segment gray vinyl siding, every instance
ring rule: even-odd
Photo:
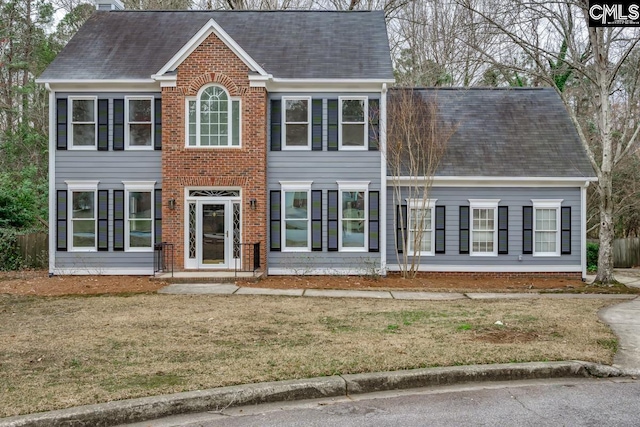
[[[314,269],[326,269],[329,274],[333,268],[336,272],[345,269],[373,270],[380,267],[381,253],[371,252],[350,252],[328,251],[327,190],[338,190],[337,181],[369,181],[369,191],[382,191],[381,180],[381,153],[377,151],[327,151],[327,99],[336,99],[340,96],[367,96],[371,98],[380,99],[380,93],[327,94],[310,93],[271,93],[271,99],[279,99],[283,96],[310,96],[314,99],[323,99],[323,151],[272,151],[268,148],[267,167],[268,191],[281,190],[280,181],[312,181],[311,190],[322,190],[322,252],[282,252],[270,251],[270,241],[267,242],[268,268],[290,268],[300,274],[305,274]],[[270,134],[266,140],[270,141]]]
[[[473,188],[451,187],[433,187],[428,197],[437,200],[436,206],[446,206],[445,234],[446,238],[445,253],[432,256],[422,256],[420,262],[424,265],[453,266],[467,266],[471,265],[486,266],[573,266],[577,267],[581,266],[580,188]],[[459,206],[469,206],[469,199],[500,199],[498,206],[508,206],[508,253],[495,256],[474,256],[459,253]],[[532,206],[531,199],[562,199],[562,207],[571,206],[571,253],[558,256],[537,256],[522,253],[523,227],[523,206]],[[387,264],[397,264],[398,260],[395,248],[396,234],[395,220],[397,200],[394,204],[393,188],[389,187],[387,193]],[[403,193],[402,200],[406,199]],[[522,256],[521,262],[518,256]]]
[[[87,150],[55,150],[55,190],[68,190],[65,181],[99,180],[98,190],[109,190],[108,218],[109,230],[109,251],[89,252],[56,251],[55,268],[64,270],[69,269],[89,270],[92,274],[101,274],[102,269],[131,268],[148,268],[150,273],[153,271],[153,252],[135,252],[113,251],[113,190],[124,190],[123,181],[156,181],[155,188],[162,189],[161,151],[152,150],[138,151],[131,150],[113,151],[113,99],[122,99],[126,96],[149,96],[160,97],[160,93],[56,93],[56,98],[65,98],[69,96],[95,96],[99,99],[109,99],[109,151]]]

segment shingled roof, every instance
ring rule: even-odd
[[[595,174],[574,126],[558,94],[551,88],[442,88],[438,89],[414,89],[428,102],[436,102],[438,114],[457,129],[448,143],[447,148],[436,175],[446,177],[544,177],[567,178],[594,178]],[[389,93],[389,102],[395,102],[401,92],[392,89]]]
[[[40,77],[41,81],[60,79],[102,80],[147,79],[161,69],[211,18],[267,72],[278,78],[303,79],[312,78],[335,79],[393,79],[393,73],[383,11],[336,12],[332,11],[112,11],[94,13]]]

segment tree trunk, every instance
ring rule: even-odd
[[[612,247],[614,236],[613,211],[612,188],[612,179],[610,173],[603,173],[599,179],[600,199],[600,218],[599,241],[598,270],[595,281],[598,283],[607,284],[615,281],[613,267],[613,252]]]

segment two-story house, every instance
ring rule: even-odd
[[[387,102],[392,102],[394,78],[383,12],[267,11],[121,11],[118,0],[104,0],[92,16],[39,78],[50,93],[50,272],[56,274],[152,274],[154,267],[154,246],[162,241],[171,245],[175,270],[223,271],[256,266],[271,274],[351,274],[398,269],[396,236],[413,231],[398,225],[398,214],[410,225],[412,215],[424,218],[424,271],[554,273],[581,275],[584,269],[585,187],[594,175],[557,95],[548,90],[511,91],[499,90],[449,91],[450,96],[438,96],[442,112],[455,116],[460,125],[434,182],[433,199],[421,213],[414,200],[394,198],[385,158]],[[562,162],[562,151],[571,160]]]

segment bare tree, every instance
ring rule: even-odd
[[[401,205],[405,199],[410,201],[408,208],[412,210],[407,217],[394,210],[394,222],[402,229],[412,230],[395,237],[396,248],[403,248],[402,252],[397,251],[397,260],[403,277],[415,277],[418,271],[422,252],[432,250],[435,243],[435,233],[431,232],[431,236],[426,236],[424,231],[433,229],[432,224],[436,220],[430,216],[433,206],[429,206],[429,198],[434,176],[445,153],[448,142],[456,130],[456,126],[447,121],[439,114],[437,91],[431,91],[428,97],[416,89],[396,89],[389,92],[387,112],[386,145],[385,154],[393,190],[393,206]]]
[[[569,0],[551,3],[540,0],[515,0],[507,4],[494,0],[485,0],[483,9],[470,5],[467,0],[457,0],[506,37],[509,45],[516,48],[521,62],[509,61],[509,57],[499,57],[476,46],[487,61],[503,67],[507,64],[511,72],[529,75],[534,85],[548,85],[555,88],[564,102],[598,178],[597,189],[599,197],[599,231],[600,249],[596,282],[609,283],[615,281],[613,271],[612,241],[614,237],[614,218],[613,175],[615,167],[626,157],[637,150],[640,124],[636,122],[631,126],[624,126],[620,135],[615,134],[615,122],[629,123],[631,110],[620,111],[621,115],[616,117],[612,108],[622,88],[619,84],[621,71],[640,40],[640,30],[636,28],[588,27],[588,2],[584,0]],[[588,95],[586,101],[593,116],[583,121],[576,112],[576,100],[571,89],[573,85],[581,87]],[[489,7],[494,14],[485,13]]]

